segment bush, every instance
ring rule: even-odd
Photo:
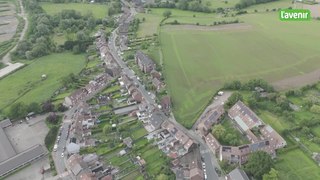
[[[310,109],[311,112],[315,113],[320,114],[320,106],[318,105],[312,105],[312,107]]]
[[[45,119],[51,124],[57,125],[59,122],[61,118],[61,117],[54,113],[51,114]]]
[[[57,126],[53,126],[49,131],[45,138],[45,144],[48,150],[51,151],[55,142],[58,132],[59,128]]]

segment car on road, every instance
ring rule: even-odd
[[[64,153],[62,153],[61,155],[62,159],[64,157]]]
[[[55,144],[53,150],[55,153],[57,150],[58,146],[59,145]]]

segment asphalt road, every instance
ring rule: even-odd
[[[60,139],[58,143],[58,147],[56,152],[52,152],[52,156],[56,167],[57,173],[58,174],[62,174],[65,172],[66,168],[65,161],[66,163],[67,158],[67,154],[64,150],[64,149],[66,146],[68,140],[68,136],[69,126],[71,124],[72,114],[75,112],[73,111],[77,108],[72,108],[63,114],[66,116],[63,118],[63,122],[61,128],[63,128],[59,130],[60,135]],[[64,157],[61,157],[61,154],[64,153]]]
[[[68,127],[70,123],[63,123],[61,132],[60,139],[58,143],[58,148],[56,152],[53,152],[53,157],[55,161],[56,169],[58,174],[60,174],[64,173],[66,168],[65,163],[67,155],[65,152],[64,148],[66,147],[67,139]],[[63,157],[61,157],[61,155],[63,152],[65,156]]]

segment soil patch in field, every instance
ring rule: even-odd
[[[18,20],[15,16],[15,7],[14,5],[10,3],[11,4],[5,4],[9,6],[7,7],[0,7],[0,29],[0,43],[11,39],[14,35],[16,31],[18,24]]]
[[[320,81],[320,69],[313,71],[312,72],[301,75],[283,79],[272,83],[274,87],[278,90],[286,90],[290,89],[297,88],[310,84],[316,83],[316,82]]]

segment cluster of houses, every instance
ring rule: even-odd
[[[78,89],[75,91],[70,95],[66,97],[63,104],[67,107],[72,107],[76,105],[80,102],[84,100],[92,95],[106,87],[108,84],[112,79],[112,77],[105,73],[98,75],[85,86],[85,87]]]
[[[210,132],[212,125],[220,123],[221,118],[226,114],[222,106],[219,106],[207,111],[203,116],[203,120],[198,126],[198,132],[201,134],[211,150],[218,156],[220,161],[225,160],[231,163],[243,164],[247,162],[248,156],[250,153],[258,151],[264,151],[274,157],[276,154],[276,150],[285,146],[286,146],[286,142],[271,126],[266,124],[248,107],[242,102],[238,101],[233,107],[228,110],[228,115],[236,125],[238,130],[244,134],[251,143],[239,146],[229,146],[221,145],[219,142]]]
[[[69,157],[67,161],[66,166],[68,170],[73,176],[74,177],[79,180],[112,180],[112,176],[118,173],[118,169],[111,166],[106,165],[101,162],[98,155],[94,153],[95,154],[88,154],[84,155],[74,154]]]
[[[120,75],[121,71],[120,67],[119,67],[114,58],[110,52],[108,46],[106,38],[103,32],[102,31],[98,31],[99,32],[95,35],[96,39],[96,42],[95,40],[96,47],[100,54],[100,57],[103,62],[105,62],[105,72],[112,77],[117,77]]]
[[[75,119],[71,125],[70,130],[71,133],[70,138],[70,143],[71,144],[67,145],[67,150],[69,154],[78,153],[76,150],[82,148],[88,147],[92,147],[96,145],[96,140],[91,137],[91,130],[97,122],[96,117],[92,115],[90,110],[87,109],[89,108],[83,107],[75,118]],[[69,146],[74,147],[74,148],[69,150]],[[78,145],[79,148],[75,148],[76,147],[74,144]]]
[[[135,56],[135,61],[141,71],[145,73],[150,75],[151,77],[152,84],[157,92],[160,92],[165,87],[165,83],[161,80],[161,73],[157,71],[156,70],[156,65],[154,62],[154,61],[141,51],[137,51],[136,55]]]

